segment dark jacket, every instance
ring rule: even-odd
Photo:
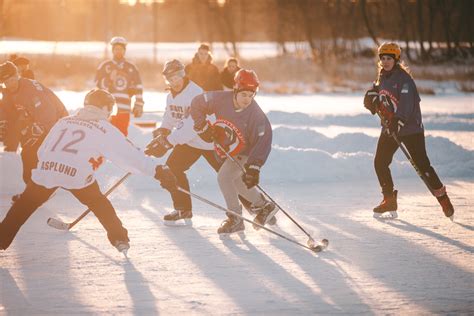
[[[209,54],[207,61],[205,63],[201,63],[196,53],[191,64],[189,64],[185,67],[185,71],[188,78],[200,86],[203,90],[207,91],[211,91],[222,90],[222,86],[220,80],[219,71],[217,67],[212,62],[212,56]]]
[[[216,118],[216,125],[224,128],[228,139],[233,142],[224,144],[234,151],[236,147],[242,146],[237,154],[248,156],[247,163],[262,166],[266,161],[271,150],[272,138],[272,130],[270,122],[255,100],[245,109],[239,112],[234,109],[233,100],[234,96],[232,91],[216,91],[214,92],[209,92],[196,96],[191,103],[191,114],[195,128],[205,125],[207,115],[215,114]]]
[[[229,72],[227,67],[225,67],[220,74],[220,78],[221,82],[224,87],[229,89],[233,89],[234,83],[234,77],[236,72],[232,73]],[[237,67],[237,71],[241,69],[240,67]]]
[[[421,100],[414,82],[410,75],[400,68],[398,67],[389,72],[382,72],[378,88],[379,94],[384,95],[388,98],[390,98],[394,107],[393,111],[395,116],[404,122],[405,126],[399,132],[400,136],[404,136],[423,132],[424,130],[421,113],[420,104]]]
[[[28,139],[30,130],[34,123],[41,127],[44,131],[45,136],[55,123],[61,118],[68,115],[67,111],[60,99],[50,90],[37,81],[23,78],[20,78],[18,88],[15,92],[11,92],[6,89],[3,90],[3,100],[2,105],[7,123],[7,139],[18,139],[18,133],[21,133],[21,140],[22,146]]]

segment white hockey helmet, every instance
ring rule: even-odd
[[[124,37],[118,36],[114,36],[110,41],[110,45],[114,46],[115,45],[121,45],[125,47],[126,47],[128,43],[126,39]]]

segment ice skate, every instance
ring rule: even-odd
[[[239,233],[244,231],[245,227],[243,220],[237,217],[233,216],[231,216],[222,222],[221,226],[219,227],[217,232],[220,235],[224,234]]]
[[[454,221],[454,208],[447,194],[444,195],[440,197],[437,197],[438,200],[446,217],[447,217],[452,221]]]
[[[122,253],[126,256],[127,256],[127,253],[130,247],[129,243],[126,241],[116,241],[114,246],[118,251]]]
[[[247,211],[250,215],[254,215],[254,216],[258,214],[261,208],[262,207],[255,207],[251,205],[251,203],[244,199],[241,199],[241,196],[239,196],[239,199],[242,205]],[[275,225],[277,222],[277,220],[275,216],[273,216],[268,222],[267,224],[271,225]]]
[[[192,211],[186,211],[176,210],[168,214],[163,217],[164,223],[165,225],[170,226],[192,226],[192,215],[193,217]]]
[[[254,222],[263,226],[267,224],[273,225],[276,223],[276,219],[274,215],[278,212],[278,208],[273,203],[266,201],[264,205],[258,208],[259,209],[256,217],[254,218]],[[253,225],[254,229],[258,230],[261,228],[255,224]]]
[[[373,209],[373,217],[376,218],[390,218],[394,219],[398,217],[397,210],[398,205],[397,204],[397,195],[398,191],[396,190],[392,192],[394,193],[384,193],[384,197],[382,201],[378,206]],[[384,213],[388,213],[388,216],[385,216]]]

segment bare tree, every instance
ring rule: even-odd
[[[365,24],[365,25],[370,36],[376,45],[378,46],[380,45],[374,32],[370,24],[369,19],[367,14],[366,5],[366,0],[361,0],[360,3],[360,7],[361,11]]]

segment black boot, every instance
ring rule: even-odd
[[[228,218],[222,222],[221,226],[218,229],[218,234],[228,234],[243,231],[245,228],[243,220],[240,218],[232,215],[228,215]]]
[[[192,211],[188,211],[176,210],[166,215],[163,218],[165,222],[165,225],[176,225],[178,221],[183,220],[185,225],[192,225],[192,215],[193,217]]]
[[[390,212],[390,216],[393,218],[397,218],[398,217],[397,210],[398,205],[397,204],[397,195],[398,191],[394,190],[393,192],[387,193],[383,193],[384,197],[381,203],[373,209],[374,215],[373,213],[374,218],[380,218],[382,214],[386,212]]]
[[[254,219],[254,222],[263,226],[266,224],[274,225],[276,223],[276,219],[274,215],[278,212],[278,209],[272,202],[266,201],[264,205],[260,207],[259,208],[257,215]],[[254,229],[258,230],[260,227],[256,225],[253,225]]]
[[[442,207],[442,209],[446,217],[448,217],[452,220],[454,220],[454,208],[447,194],[444,195],[440,197],[437,197],[437,199]]]

